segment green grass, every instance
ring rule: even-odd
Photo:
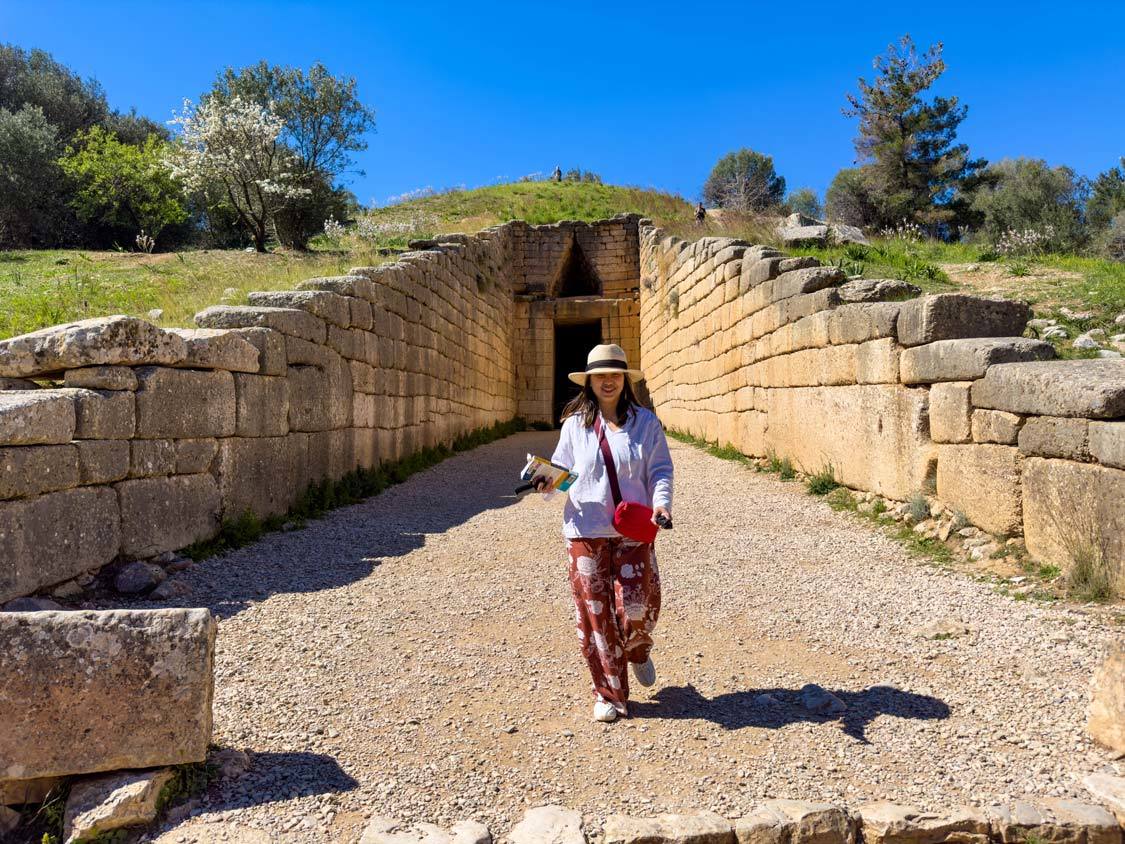
[[[834,470],[831,464],[827,464],[816,472],[810,475],[806,480],[806,488],[810,494],[823,496],[840,487],[834,476]]]

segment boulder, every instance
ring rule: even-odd
[[[70,388],[79,388],[99,390],[110,390],[129,391],[137,389],[137,380],[133,369],[125,366],[94,366],[77,369],[67,370],[64,376],[64,386]]]
[[[135,594],[145,592],[152,589],[165,580],[167,576],[165,571],[157,564],[141,561],[134,561],[123,566],[117,574],[114,580],[114,585],[118,592],[125,594]]]
[[[970,381],[983,377],[990,366],[1001,363],[1050,360],[1055,357],[1054,347],[1043,341],[1014,337],[1010,338],[978,338],[943,340],[902,350],[900,361],[902,382],[908,384],[931,383],[945,381]]]
[[[448,831],[430,823],[404,824],[384,816],[376,815],[370,819],[359,840],[359,844],[491,844],[492,839],[487,827],[477,821],[465,820],[457,822]]]
[[[20,613],[0,614],[0,650],[5,656],[5,670],[0,677],[0,722],[7,726],[0,733],[0,780],[19,780],[204,761],[211,736],[215,625],[207,609],[167,609]]]
[[[1106,360],[1060,360],[1001,364],[991,367],[983,378],[973,386],[972,397],[974,406],[1032,415],[1097,418],[1106,419],[1125,417],[1125,362]]]
[[[985,811],[989,818],[993,836],[1005,844],[1021,844],[1031,839],[1058,844],[1120,844],[1123,835],[1113,815],[1102,808],[1070,799],[1054,798],[1030,798],[1025,800],[1016,800],[1008,804],[990,806]]]
[[[194,319],[197,326],[205,328],[242,328],[255,327],[270,328],[284,335],[297,337],[318,344],[325,343],[327,331],[325,322],[308,312],[294,308],[237,306],[220,305],[210,307],[196,314]]]
[[[638,818],[621,815],[612,815],[606,819],[603,831],[603,844],[734,844],[734,834],[731,822],[712,812],[699,812],[692,814],[671,814],[653,818]]]
[[[785,246],[802,245],[826,246],[829,234],[829,227],[825,225],[809,225],[794,227],[779,227],[777,231],[780,238]]]
[[[508,835],[509,844],[585,844],[582,816],[578,812],[558,806],[549,805],[529,809]]]
[[[55,326],[0,342],[0,376],[19,377],[50,375],[70,369],[98,365],[176,364],[183,360],[187,352],[183,339],[143,320],[121,315],[116,315]]]
[[[64,844],[77,844],[95,839],[102,834],[118,829],[149,824],[155,820],[158,809],[158,799],[163,788],[173,778],[173,771],[167,767],[144,771],[121,771],[106,775],[80,779],[72,785],[67,801],[64,816]]]
[[[69,391],[41,389],[32,391],[0,391],[0,445],[26,445],[67,443],[73,438],[76,425],[76,416],[73,396]]]
[[[145,558],[167,551],[174,551],[214,536],[219,531],[221,507],[218,487],[212,474],[202,474],[127,480],[113,485],[120,501],[121,535],[121,553],[129,557]]]
[[[1117,640],[1111,644],[1106,658],[1096,673],[1093,682],[1087,729],[1091,736],[1100,743],[1120,753],[1125,753],[1125,641]]]
[[[875,802],[858,807],[863,844],[941,844],[945,842],[956,842],[960,844],[989,844],[990,821],[987,815],[981,811],[970,807],[958,807],[947,813],[929,813],[913,808],[885,802]]]
[[[899,317],[897,329],[899,342],[906,346],[917,346],[944,340],[964,338],[997,338],[1021,335],[1031,314],[1030,307],[1024,303],[959,294],[937,294],[914,299],[904,303]]]
[[[828,804],[791,800],[775,799],[767,801],[750,813],[735,821],[734,830],[738,844],[855,844],[857,836],[854,821],[846,809]]]
[[[225,370],[235,372],[259,372],[259,353],[257,348],[236,331],[210,328],[190,329],[171,328],[169,331],[184,339],[187,346],[187,354],[179,366],[210,370]]]

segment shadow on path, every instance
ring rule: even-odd
[[[730,730],[754,727],[774,729],[798,722],[820,723],[839,722],[846,734],[864,743],[870,743],[865,735],[866,726],[880,715],[923,720],[941,720],[950,716],[949,706],[938,698],[907,692],[888,686],[873,686],[859,692],[839,691],[832,692],[847,708],[838,715],[820,715],[805,709],[800,702],[800,690],[772,688],[733,692],[706,699],[692,685],[664,687],[649,701],[630,701],[629,710],[632,717],[660,719],[701,719],[710,721]]]

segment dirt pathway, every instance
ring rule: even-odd
[[[928,806],[989,801],[1023,793],[1082,795],[1080,777],[1108,761],[1083,735],[1087,685],[1108,634],[1079,612],[1015,601],[965,577],[918,564],[898,546],[798,488],[676,443],[676,529],[658,540],[666,597],[655,651],[658,685],[637,695],[631,719],[607,726],[591,721],[587,674],[578,654],[559,532],[562,502],[515,498],[510,492],[525,452],[550,453],[556,434],[528,432],[458,456],[366,502],[194,568],[185,574],[195,591],[183,604],[209,606],[221,616],[216,679],[216,744],[250,754],[249,771],[214,787],[192,816],[165,828],[158,841],[356,841],[368,813],[441,823],[471,816],[502,835],[527,807],[553,801],[581,809],[594,827],[604,815],[709,808],[736,817],[765,796],[822,799],[851,805],[882,798]],[[800,705],[798,692],[808,682],[830,689],[848,707],[841,717],[819,717]],[[939,641],[919,637],[914,628],[939,620],[962,620],[973,632]]]

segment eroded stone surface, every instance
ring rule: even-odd
[[[940,844],[944,842],[956,842],[960,844],[987,844],[990,830],[989,818],[984,812],[970,807],[958,807],[946,813],[925,812],[912,807],[898,805],[887,802],[877,802],[860,806],[857,811],[864,844]]]
[[[964,338],[1007,338],[1021,335],[1032,310],[1025,303],[960,294],[938,294],[915,299],[903,304],[897,327],[899,341],[906,346],[915,346],[945,340]]]
[[[64,844],[76,844],[94,839],[101,834],[117,829],[148,824],[156,819],[158,798],[162,789],[172,778],[173,772],[169,767],[143,771],[122,771],[102,776],[80,779],[72,786],[67,800],[64,818]]]
[[[64,390],[45,390],[0,392],[0,444],[13,445],[55,444],[68,442],[73,438],[76,422],[73,396]]]
[[[734,844],[734,835],[731,822],[712,811],[689,814],[670,814],[652,818],[640,818],[623,815],[612,815],[606,819],[603,834],[604,844]]]
[[[492,839],[487,827],[477,821],[463,820],[454,824],[447,830],[429,823],[404,824],[387,817],[375,815],[368,822],[359,840],[359,844],[491,844]]]
[[[325,342],[327,332],[325,322],[308,312],[294,308],[231,306],[220,305],[207,308],[195,315],[195,321],[198,326],[205,328],[240,328],[257,327],[270,328],[284,335],[297,337],[320,345]]]
[[[846,809],[829,804],[785,799],[773,799],[766,802],[747,815],[735,821],[734,830],[738,844],[856,844],[856,825]]]
[[[1004,410],[1015,413],[1050,416],[1102,418],[1109,419],[1125,417],[1125,361],[1101,360],[1060,360],[1001,364],[990,368],[984,377],[973,386],[972,395],[974,406]]]
[[[942,340],[903,350],[900,361],[902,382],[907,384],[974,380],[983,376],[990,366],[1001,363],[1049,360],[1055,357],[1054,346],[1044,341],[1015,337],[998,338],[975,338]]]
[[[190,329],[173,328],[168,330],[185,340],[187,352],[181,366],[203,369],[217,369],[238,372],[259,372],[259,353],[256,347],[236,331],[210,328]]]
[[[47,375],[75,368],[99,365],[175,364],[183,360],[187,351],[183,338],[162,330],[143,320],[121,315],[116,315],[55,326],[0,342],[0,376],[19,377]]]
[[[136,376],[132,368],[125,366],[94,366],[78,369],[67,370],[64,377],[64,386],[72,388],[79,388],[109,390],[135,390],[137,386]]]
[[[1087,729],[1095,740],[1121,753],[1125,753],[1125,641],[1119,640],[1111,645],[1106,658],[1094,676]]]
[[[992,834],[1004,844],[1022,843],[1033,837],[1054,844],[1120,844],[1122,834],[1114,816],[1103,808],[1071,799],[1053,798],[1029,798],[989,807],[986,812],[990,819]]]
[[[218,532],[221,512],[219,491],[215,480],[209,473],[126,480],[115,485],[120,501],[121,529],[121,552],[128,557],[146,558],[162,552],[178,550],[199,541],[210,538]]]
[[[578,812],[559,806],[542,806],[527,810],[520,822],[510,831],[508,838],[511,844],[585,844],[582,817]]]

